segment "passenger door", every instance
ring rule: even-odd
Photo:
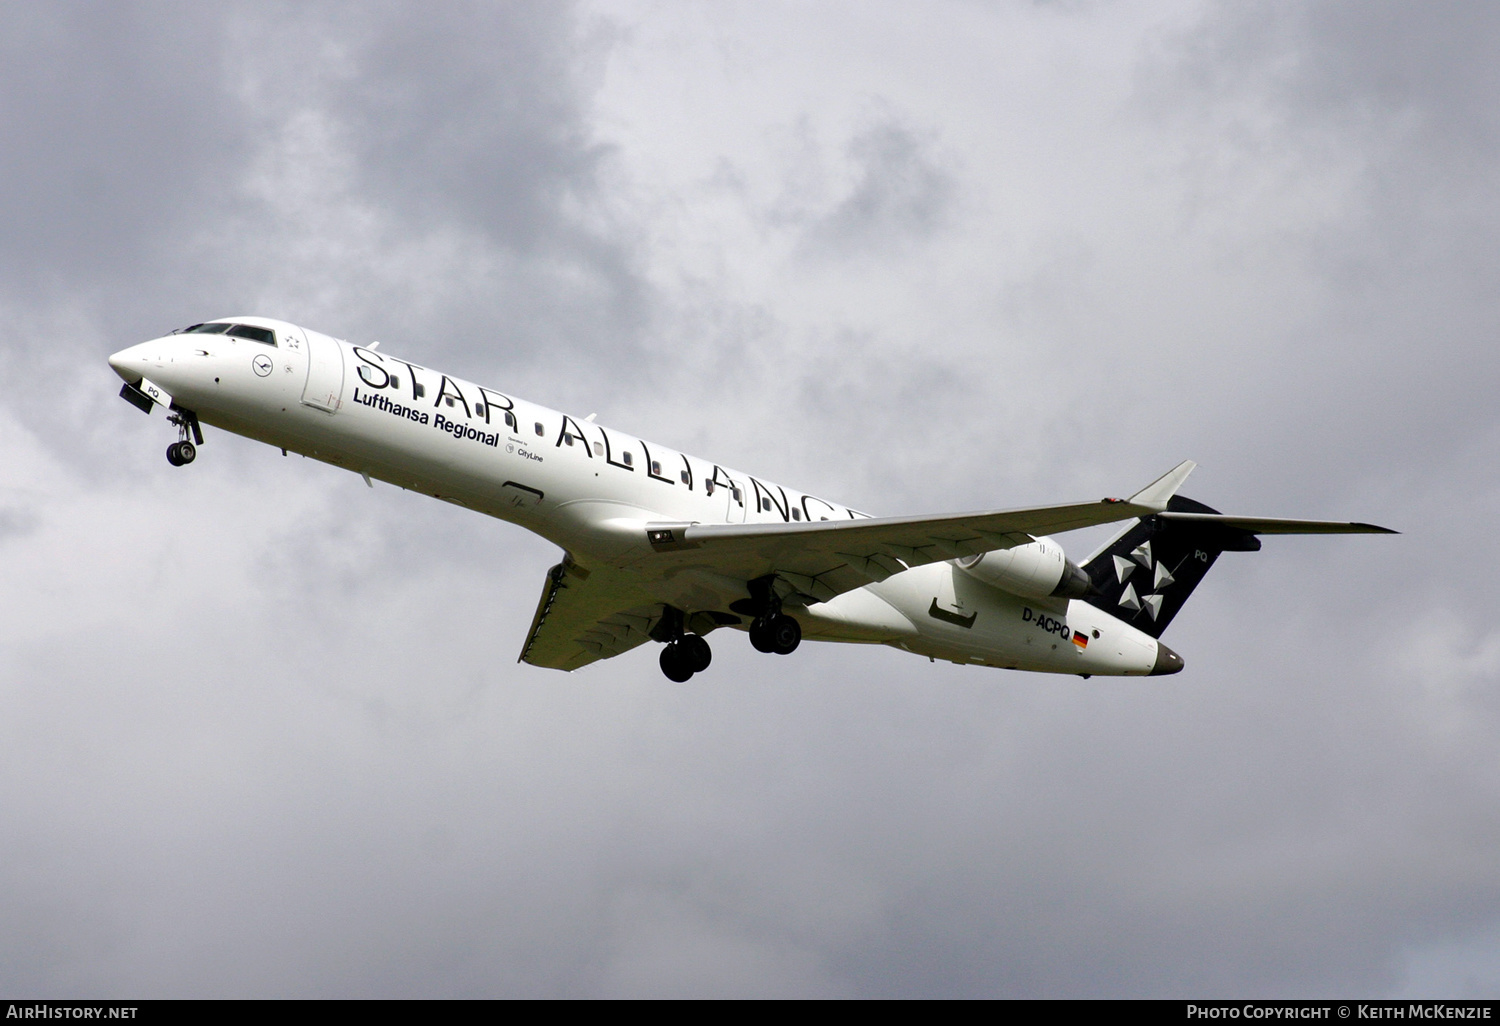
[[[308,373],[302,399],[303,404],[331,413],[336,413],[342,404],[345,372],[344,363],[344,347],[335,339],[313,331],[305,331],[308,365]]]

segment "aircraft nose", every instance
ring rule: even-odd
[[[149,359],[145,350],[147,346],[143,344],[130,347],[111,355],[108,362],[113,370],[124,380],[132,383],[137,382],[144,377]]]
[[[1174,674],[1182,671],[1185,665],[1184,660],[1166,645],[1157,641],[1158,650],[1154,666],[1149,675],[1163,675]]]

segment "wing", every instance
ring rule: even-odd
[[[1115,498],[1069,505],[974,513],[855,520],[738,525],[646,524],[647,535],[657,556],[649,564],[666,569],[701,569],[744,582],[774,573],[809,601],[827,601],[837,595],[882,580],[911,567],[1030,542],[1036,534],[1049,534],[1150,515],[1160,507]]]
[[[519,660],[541,667],[571,670],[626,652],[648,640],[651,627],[662,614],[662,605],[639,587],[634,576],[602,565],[588,570],[567,561],[550,569],[537,609]]]

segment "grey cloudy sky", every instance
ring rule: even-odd
[[[1496,376],[1500,12],[1480,4],[1184,3],[0,5],[0,708],[0,993],[69,996],[1152,995],[1500,995],[1500,637],[1488,588],[1500,491]],[[1165,680],[1085,681],[930,664],[886,649],[815,645],[775,661],[716,634],[714,667],[685,687],[666,683],[646,649],[568,676],[514,663],[553,549],[524,531],[215,432],[190,470],[167,467],[164,428],[118,401],[107,353],[195,320],[251,310],[361,341],[882,514],[979,508],[1126,493],[1186,457],[1201,463],[1186,493],[1235,513],[1367,519],[1406,531],[1398,538],[1270,539],[1261,554],[1225,556],[1168,635],[1188,669]]]

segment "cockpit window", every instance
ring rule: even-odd
[[[222,322],[211,322],[192,325],[175,333],[224,334],[248,339],[272,346],[277,346],[274,330],[246,325],[239,325]]]
[[[232,325],[225,334],[257,341],[272,346],[276,345],[275,335],[272,330],[263,328],[245,325]]]

